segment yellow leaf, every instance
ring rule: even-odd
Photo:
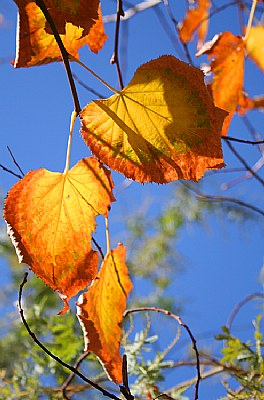
[[[248,38],[246,42],[246,48],[249,56],[264,72],[264,26],[254,26],[256,27],[251,27],[250,33]]]
[[[19,6],[18,39],[16,58],[14,62],[15,68],[22,67],[27,67],[45,64],[56,61],[61,61],[62,59],[60,51],[52,32],[41,10],[34,2],[27,0],[16,0],[17,5]],[[101,49],[107,37],[104,33],[100,8],[98,9],[99,2],[95,0],[87,7],[87,1],[81,0],[81,8],[77,11],[82,15],[76,16],[64,10],[59,12],[52,0],[49,0],[50,6],[45,2],[54,21],[55,25],[59,32],[63,43],[67,51],[76,58],[78,58],[78,51],[80,47],[88,44],[92,51],[97,52]],[[89,32],[92,26],[91,36]],[[94,20],[98,20],[96,24]],[[97,36],[95,41],[95,34]]]
[[[126,300],[129,293],[132,289],[132,284],[129,278],[125,260],[126,251],[123,245],[119,243],[118,247],[109,254],[104,261],[98,276],[91,287],[89,287],[88,291],[80,296],[77,303],[77,315],[84,333],[85,351],[89,351],[95,353],[100,360],[110,379],[117,383],[122,383],[122,360],[120,355],[121,325],[126,305]]]
[[[99,214],[107,216],[109,204],[114,200],[112,193],[112,183],[109,171],[102,167],[96,159],[88,158],[80,161],[66,174],[56,173],[42,169],[30,172],[10,190],[5,205],[4,216],[8,226],[8,233],[16,249],[20,262],[25,262],[30,266],[34,273],[53,289],[58,291],[65,304],[64,313],[67,309],[67,304],[69,299],[87,286],[95,278],[97,271],[97,253],[91,249],[91,236],[95,226],[95,217]]]
[[[81,134],[93,153],[104,163],[128,177],[141,182],[151,182],[164,183],[179,179],[190,179],[196,181],[201,178],[206,170],[214,168],[220,168],[224,166],[223,162],[220,137],[222,124],[226,112],[215,107],[210,95],[205,87],[203,73],[172,56],[163,56],[141,66],[136,72],[132,80],[121,93],[113,96],[106,100],[97,100],[87,105],[81,112],[82,128]]]
[[[207,54],[210,60],[211,58],[211,70],[214,74],[213,81],[211,87],[213,97],[215,105],[229,112],[229,115],[227,116],[223,126],[222,134],[226,136],[231,118],[236,110],[242,95],[244,79],[244,40],[239,36],[235,36],[229,32],[225,32],[222,34],[217,36],[210,42],[206,43],[196,55]]]

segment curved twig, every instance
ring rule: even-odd
[[[21,304],[22,300],[23,286],[27,283],[28,271],[24,275],[23,281],[20,285],[18,299],[18,307],[21,319],[28,333],[36,344],[49,356],[57,362],[72,372],[84,381],[102,393],[103,395],[115,400],[122,400],[106,390],[100,386],[96,383],[87,378],[80,372],[74,367],[68,364],[55,355],[47,348],[43,344],[37,337],[34,332],[32,332],[28,324],[24,315],[24,311]]]
[[[234,319],[239,311],[244,305],[252,300],[259,298],[264,299],[264,293],[259,292],[255,292],[247,296],[238,303],[233,310],[227,322],[227,325],[226,325],[229,330],[230,331]]]
[[[197,378],[195,380],[195,395],[194,400],[198,399],[199,388],[199,384],[201,379],[200,365],[199,354],[196,344],[196,340],[193,335],[189,327],[182,321],[180,317],[175,314],[174,314],[167,310],[155,307],[139,307],[137,308],[129,309],[124,312],[123,317],[124,318],[131,313],[137,312],[148,311],[152,311],[162,313],[171,317],[177,321],[187,332],[192,342],[194,351],[195,351],[196,359]]]

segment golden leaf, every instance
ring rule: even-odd
[[[141,182],[151,182],[164,183],[179,179],[191,179],[195,181],[201,178],[206,170],[214,168],[220,168],[224,166],[223,162],[220,137],[222,124],[226,112],[215,107],[211,97],[204,84],[203,73],[172,56],[163,56],[141,66],[136,72],[131,82],[119,93],[106,100],[97,100],[87,105],[81,112],[82,128],[81,134],[93,153],[104,163],[128,177]]]
[[[117,248],[108,254],[102,265],[101,269],[98,276],[88,291],[80,296],[77,303],[77,315],[84,333],[85,351],[93,352],[100,360],[110,379],[117,383],[122,383],[122,360],[120,355],[121,325],[123,316],[126,306],[126,300],[129,293],[132,289],[132,284],[128,276],[128,271],[125,262],[126,249],[123,245],[119,244]]]
[[[8,233],[16,249],[20,261],[28,264],[36,275],[54,290],[58,291],[65,304],[64,313],[67,309],[67,304],[69,299],[87,286],[95,278],[97,271],[97,253],[91,249],[91,236],[95,226],[95,218],[98,214],[107,215],[109,205],[114,199],[112,195],[112,183],[109,171],[102,167],[96,159],[88,158],[80,161],[68,172],[64,174],[51,172],[44,169],[29,172],[24,178],[13,186],[9,193],[5,203],[4,216],[8,226]]]
[[[246,49],[250,58],[264,71],[264,26],[260,25],[260,26],[251,27],[250,33],[248,38],[246,41]]]

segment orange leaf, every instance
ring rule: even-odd
[[[197,30],[198,37],[198,41],[197,48],[199,49],[202,45],[206,36],[208,28],[208,13],[211,6],[210,0],[197,0],[197,8],[188,10],[186,16],[182,22],[180,26],[179,31],[180,38],[183,43],[186,43],[192,40],[195,31]]]
[[[132,284],[128,276],[128,271],[125,262],[126,249],[123,245],[119,243],[118,247],[109,254],[104,261],[98,276],[91,287],[89,287],[88,291],[80,296],[77,303],[77,315],[84,333],[85,351],[94,352],[101,362],[110,379],[117,383],[122,383],[122,360],[120,355],[121,325],[123,316],[126,306],[126,300],[129,293],[132,289]]]
[[[114,199],[111,192],[112,188],[112,183],[109,171],[104,168],[96,159],[89,158],[79,161],[67,174],[55,173],[42,169],[30,172],[10,190],[5,205],[4,215],[8,228],[8,233],[16,249],[20,261],[28,264],[36,275],[54,290],[58,291],[65,304],[64,313],[67,309],[69,299],[87,286],[94,278],[97,272],[97,253],[91,249],[91,234],[95,227],[95,217],[99,214],[107,215],[109,205]]]
[[[136,72],[131,82],[119,93],[106,100],[97,100],[87,105],[80,114],[82,121],[82,135],[85,141],[97,158],[111,167],[127,176],[140,182],[150,182],[165,183],[178,179],[191,179],[196,181],[202,177],[207,169],[220,168],[224,166],[223,162],[220,136],[222,124],[226,112],[215,107],[204,83],[203,72],[171,56],[163,56],[141,66]]]
[[[27,0],[16,0],[19,7],[19,18],[18,45],[16,58],[14,62],[15,68],[39,65],[62,60],[59,48],[53,35],[49,28],[44,15],[38,6],[34,2]],[[54,19],[55,24],[60,33],[60,36],[65,47],[68,52],[78,59],[78,49],[86,44],[91,45],[91,50],[97,52],[101,49],[106,39],[106,35],[104,35],[100,7],[98,10],[98,0],[94,0],[88,8],[86,1],[81,0],[82,11],[85,5],[86,10],[81,17],[80,25],[75,17],[70,17],[66,11],[64,18],[60,11],[57,13],[57,8],[53,6],[52,0],[48,0],[52,3],[49,11]],[[89,31],[91,27],[95,22],[94,18],[98,19],[98,11],[99,13],[99,19],[92,32],[90,37]],[[94,36],[96,32],[98,36],[95,44]],[[84,20],[88,22],[84,25]]]
[[[249,56],[264,72],[264,26],[259,26],[251,27],[250,33],[248,38],[246,41],[246,48]]]
[[[233,114],[236,111],[239,100],[242,94],[244,78],[244,44],[243,39],[239,36],[235,36],[229,32],[224,32],[224,33],[215,37],[211,42],[207,42],[196,55],[207,54],[211,62],[211,70],[214,74],[213,81],[211,87],[215,105],[229,112],[229,116],[227,116],[223,127],[222,134],[226,136],[229,124]]]
[[[91,51],[97,54],[99,50],[101,50],[106,40],[107,40],[107,36],[104,32],[104,28],[102,15],[101,10],[99,5],[99,18],[96,22],[92,27],[87,38],[87,44],[88,44]]]

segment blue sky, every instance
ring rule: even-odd
[[[183,318],[197,337],[204,332],[219,332],[221,325],[224,325],[232,309],[242,298],[252,292],[264,290],[258,280],[263,261],[263,217],[259,216],[253,220],[240,225],[223,214],[220,218],[210,214],[203,224],[188,225],[181,233],[176,249],[184,258],[184,272],[176,276],[169,290],[186,299]],[[67,144],[70,116],[73,106],[66,75],[60,62],[46,66],[14,70],[10,63],[15,53],[16,7],[13,2],[6,0],[0,3],[0,14],[4,14],[4,21],[0,28],[0,110],[1,120],[0,143],[0,163],[9,168],[15,169],[5,146],[10,147],[24,172],[44,167],[53,171],[63,171]],[[161,25],[156,13],[163,12],[172,33],[174,28],[161,4],[155,11],[151,10],[139,14],[131,19],[121,31],[120,50],[121,67],[124,72],[124,82],[128,83],[137,67],[143,63],[164,54],[172,54],[177,56],[173,42],[168,37]],[[133,182],[128,188],[117,194],[117,203],[113,206],[110,218],[111,230],[117,241],[122,241],[122,223],[115,226],[114,221],[127,218],[124,210],[136,210],[146,197],[152,198],[157,210],[162,209],[171,198],[174,184],[163,186],[149,184],[142,186]],[[216,177],[211,176],[204,179],[203,190],[207,192],[235,197],[263,208],[263,187],[254,180],[244,182],[223,193],[220,187],[221,183],[229,181],[234,175],[222,174]],[[109,38],[99,55],[94,55],[86,48],[81,49],[81,60],[90,67],[111,85],[118,87],[117,76],[115,66],[109,63],[113,50],[114,23],[105,25]],[[213,17],[207,38],[209,40],[217,33],[229,30],[236,34],[240,33],[236,8],[230,7],[219,16]],[[264,85],[263,75],[251,60],[246,61],[245,88],[251,96],[263,93]],[[77,124],[74,134],[71,163],[73,165],[81,158],[89,155],[89,151],[80,137]],[[72,65],[73,71],[88,85],[108,96],[109,92],[89,74],[77,65]],[[251,166],[262,156],[256,147],[245,145],[235,146]],[[250,329],[250,322],[257,312],[250,304],[239,316],[237,324],[245,327],[241,334],[247,334]],[[230,136],[251,139],[245,125],[236,117],[231,124]],[[16,181],[14,177],[0,170],[0,191],[4,196]],[[257,111],[249,112],[248,118],[261,135],[263,127],[263,113]],[[210,393],[210,398],[215,399],[223,393],[221,389],[209,384],[210,388],[201,384],[201,398]],[[228,168],[242,167],[223,142],[224,157]],[[77,87],[82,107],[92,100],[94,96],[78,85]],[[179,1],[171,8],[179,21],[184,14],[184,1]],[[115,13],[115,3],[103,4],[103,14]],[[114,178],[117,185],[125,178],[115,173]],[[207,61],[206,57],[197,60],[193,57],[196,66]],[[0,260],[0,264],[6,274],[8,274],[5,260]],[[208,343],[201,338],[197,343],[202,347]],[[195,44],[190,44],[191,55],[195,54]],[[98,232],[99,240],[104,240],[99,226]],[[7,282],[4,276],[2,284]],[[263,178],[263,170],[259,173]]]

